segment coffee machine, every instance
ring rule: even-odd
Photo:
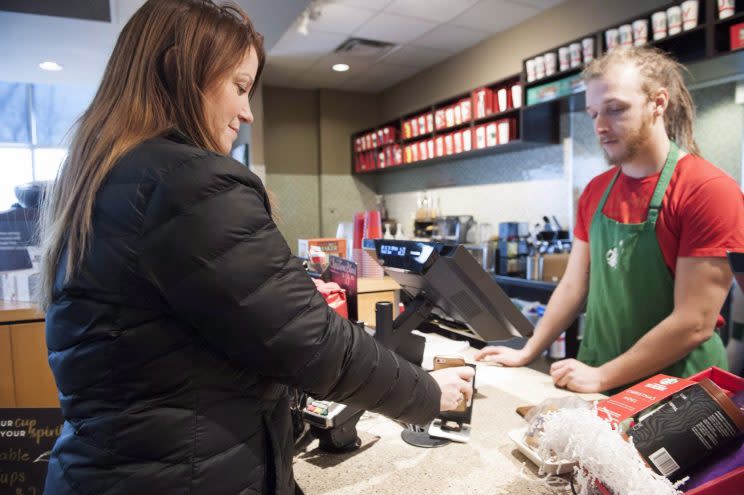
[[[471,229],[476,223],[471,215],[462,215],[458,216],[440,216],[435,219],[435,224],[437,227],[437,232],[434,237],[434,239],[448,243],[457,244],[464,244],[468,242],[468,234]]]

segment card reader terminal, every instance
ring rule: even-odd
[[[318,400],[308,397],[306,404],[302,411],[302,417],[310,425],[312,434],[319,439],[319,447],[323,450],[335,452],[343,452],[356,449],[361,445],[361,440],[357,437],[356,423],[365,410],[339,403],[328,401]]]

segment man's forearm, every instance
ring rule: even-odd
[[[556,339],[576,318],[583,307],[587,290],[564,283],[558,285],[550,299],[544,315],[536,326],[534,334],[529,340],[525,347],[532,355],[534,359]]]
[[[599,367],[602,374],[603,390],[612,389],[641,379],[658,372],[682,359],[703,342],[711,336],[711,329],[697,321],[692,321],[674,312],[647,333],[627,351],[616,358]]]

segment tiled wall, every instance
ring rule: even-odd
[[[410,233],[417,196],[427,189],[432,196],[440,198],[442,214],[449,215],[472,214],[478,222],[489,222],[495,227],[501,221],[526,221],[533,225],[546,214],[556,215],[564,227],[573,225],[576,202],[587,183],[595,176],[605,170],[607,166],[594,134],[591,119],[583,112],[574,112],[563,117],[560,126],[564,144],[539,147],[520,151],[486,156],[414,169],[397,171],[374,177],[359,179],[385,196],[390,215],[403,223],[405,232]],[[744,108],[734,102],[735,82],[692,91],[699,113],[694,133],[704,157],[731,175],[740,183],[742,178],[742,142],[744,135]]]

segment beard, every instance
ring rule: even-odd
[[[631,161],[637,157],[639,153],[649,141],[651,135],[652,115],[643,116],[640,127],[632,131],[623,139],[622,143],[624,149],[619,150],[615,155],[610,155],[603,147],[602,150],[605,158],[609,166],[619,166],[626,162]]]

